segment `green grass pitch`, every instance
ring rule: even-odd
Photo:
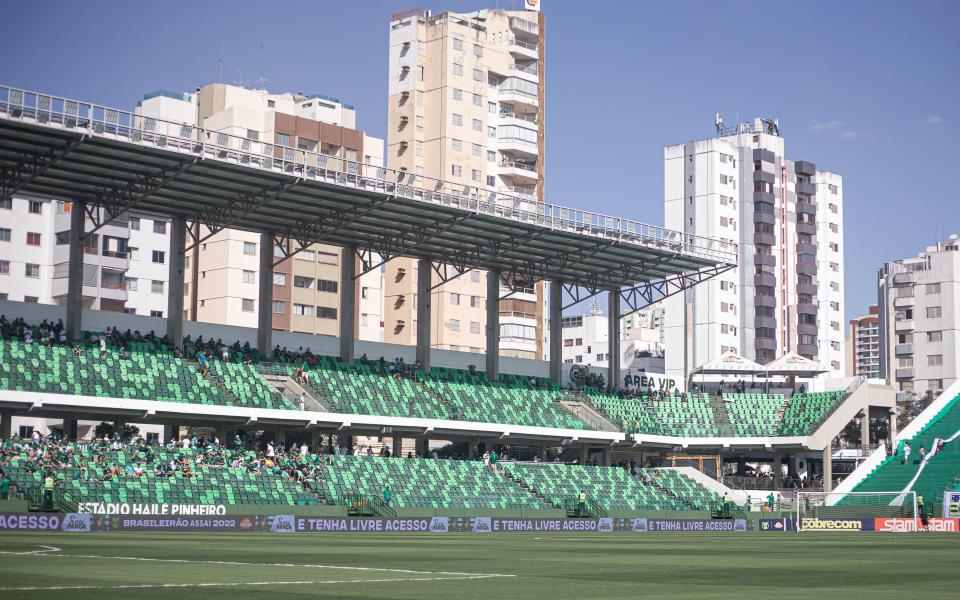
[[[956,597],[960,576],[956,560],[960,547],[958,534],[763,533],[711,534],[676,533],[567,535],[563,534],[350,534],[94,533],[0,533],[0,598],[201,598],[205,599],[332,597],[347,599],[466,599],[669,598],[776,598],[911,599]]]

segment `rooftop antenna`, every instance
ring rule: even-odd
[[[715,112],[715,125],[718,136],[722,136],[724,127],[723,118],[720,112]]]
[[[224,62],[223,58],[224,52],[224,42],[221,42],[221,49],[219,59],[219,72],[218,83],[223,83],[223,70]]]

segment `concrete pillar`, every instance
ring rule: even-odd
[[[602,458],[601,462],[602,466],[611,466],[611,457],[612,453],[611,448],[608,446],[602,449]]]
[[[548,455],[547,442],[541,442],[539,455],[542,462],[548,462]]]
[[[201,245],[196,243],[192,251],[191,282],[191,295],[190,318],[195,321],[200,320],[198,319],[199,291],[200,253]],[[200,223],[198,219],[193,226],[193,240],[200,240]]]
[[[608,350],[609,354],[608,367],[608,386],[612,388],[617,388],[622,387],[620,357],[621,351],[620,328],[620,296],[619,289],[609,290],[608,297]]]
[[[828,492],[832,490],[832,456],[831,447],[829,444],[823,451],[823,479],[824,491]]]
[[[582,445],[580,448],[579,464],[586,465],[588,461],[589,457],[589,447],[586,445]]]
[[[172,439],[179,438],[179,426],[176,425],[166,424],[163,430],[163,438],[160,442],[164,444]]]
[[[223,423],[218,423],[215,428],[215,434],[219,441],[222,446],[229,446],[232,441],[228,439],[228,431],[227,424]]]
[[[423,458],[427,458],[429,453],[429,439],[425,437],[421,436],[416,439],[416,452]]]
[[[185,249],[186,241],[186,222],[183,217],[173,218],[171,225],[168,273],[167,333],[172,347],[177,348],[181,347],[183,336],[184,278]]]
[[[870,417],[869,406],[863,410],[860,421],[861,439],[861,445],[863,449],[870,445]]]
[[[428,258],[419,258],[418,263],[417,296],[417,308],[416,313],[417,317],[416,340],[416,359],[424,372],[429,373],[430,369],[432,330],[432,292],[431,288],[432,274],[432,260]]]
[[[286,442],[286,429],[277,429],[274,434],[274,441],[275,445],[283,445],[285,448]]]
[[[888,416],[889,445],[889,452],[892,452],[895,448],[894,442],[897,435],[897,418],[896,409],[890,409]]]
[[[71,342],[80,339],[82,328],[81,322],[84,255],[83,249],[85,234],[85,212],[80,202],[73,202],[71,206],[71,223],[68,254],[68,274],[66,312],[65,326],[67,339]]]
[[[340,296],[340,359],[350,366],[354,363],[356,339],[356,288],[354,279],[356,268],[356,258],[354,246],[343,247],[341,257],[340,280],[339,292]]]
[[[12,434],[12,411],[9,409],[0,409],[0,440],[7,440],[11,438]]]
[[[745,458],[742,454],[737,457],[737,476],[744,476],[746,467]]]
[[[310,430],[310,451],[313,453],[318,454],[322,453],[322,430],[316,427]]]
[[[403,440],[402,436],[394,435],[392,438],[392,447],[391,452],[392,456],[397,457],[402,457],[402,450]]]
[[[123,440],[123,431],[126,425],[125,419],[120,418],[116,418],[113,423],[114,433],[115,436],[121,436],[120,439]]]
[[[260,354],[265,357],[271,357],[273,348],[272,337],[273,280],[274,238],[271,232],[261,233],[259,255],[260,260],[259,271],[258,331],[257,336],[257,347]]]
[[[773,464],[772,468],[774,477],[774,484],[775,488],[780,489],[782,488],[782,455],[780,451],[774,451],[773,456]]]
[[[476,458],[478,445],[477,440],[473,439],[467,440],[467,460],[473,460]]]
[[[499,350],[499,304],[500,282],[500,272],[492,270],[487,272],[486,303],[486,371],[489,381],[499,381],[499,363],[500,359]]]
[[[549,301],[549,360],[550,378],[552,382],[558,385],[562,385],[562,284],[555,280],[550,282]]]
[[[77,440],[78,428],[77,419],[64,417],[63,421],[62,430],[64,440],[71,441]]]

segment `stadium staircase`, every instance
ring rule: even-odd
[[[713,412],[714,422],[719,433],[724,436],[731,436],[738,435],[731,424],[730,417],[726,403],[723,398],[716,396],[712,396],[710,400],[710,405]]]
[[[555,400],[557,404],[581,421],[585,422],[591,429],[601,431],[620,431],[620,428],[615,425],[598,409],[591,405],[582,391],[578,391],[564,390],[560,396]]]

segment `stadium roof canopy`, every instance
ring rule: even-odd
[[[205,226],[191,231],[193,245],[225,227],[266,233],[298,242],[294,250],[319,242],[355,248],[367,271],[396,256],[424,257],[455,268],[454,274],[473,268],[501,271],[506,282],[552,280],[592,291],[630,288],[630,294],[620,291],[627,306],[636,309],[737,266],[737,247],[733,242],[691,235],[621,218],[543,203],[532,197],[509,195],[250,139],[180,123],[168,122],[90,103],[0,86],[0,198],[19,193],[81,201],[96,229],[131,210],[187,220]]]
[[[694,370],[691,374],[718,374],[725,375],[744,374],[763,375],[766,368],[755,362],[740,356],[733,352],[726,352],[720,356],[702,365]]]
[[[816,362],[792,352],[790,352],[767,364],[762,368],[770,375],[776,375],[802,377],[812,377],[826,372],[829,370]]]

